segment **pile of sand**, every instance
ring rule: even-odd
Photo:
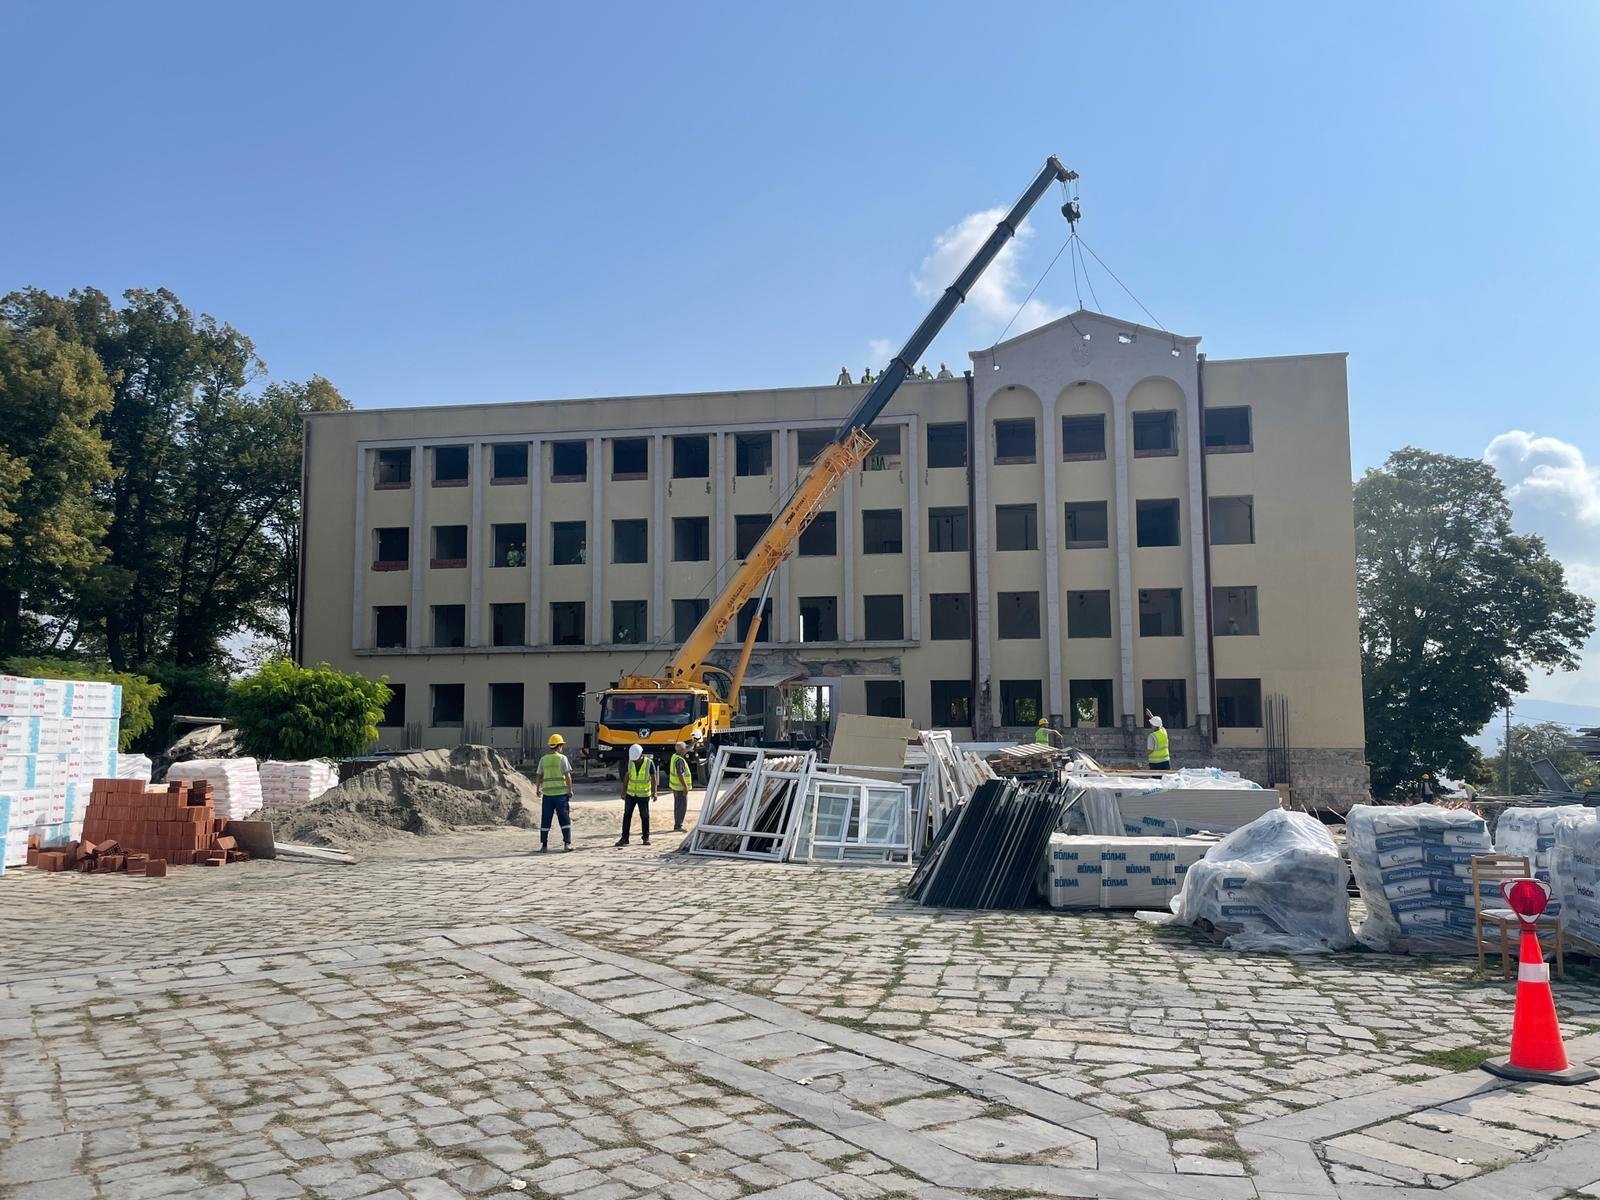
[[[422,751],[384,762],[353,777],[309,803],[269,813],[277,840],[339,846],[407,835],[431,835],[464,828],[511,825],[524,828],[536,827],[539,807],[533,784],[496,751],[484,746],[464,745],[448,750]]]

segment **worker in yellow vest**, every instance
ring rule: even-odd
[[[564,851],[571,851],[570,799],[573,789],[570,763],[563,752],[564,737],[556,732],[548,739],[548,752],[540,760],[535,786],[541,800],[540,853],[547,852],[549,835],[553,818],[559,817]]]
[[[1034,743],[1053,746],[1062,742],[1062,736],[1060,732],[1050,727],[1047,718],[1039,718],[1034,736]]]
[[[668,776],[669,788],[673,795],[674,831],[682,832],[687,811],[688,793],[692,785],[692,774],[686,755],[687,745],[681,741],[676,744],[668,765]]]
[[[1171,765],[1168,733],[1165,729],[1162,718],[1154,715],[1147,707],[1146,716],[1152,730],[1147,736],[1147,754],[1149,769],[1155,771],[1167,771],[1172,769]]]
[[[650,845],[649,807],[657,794],[657,773],[654,759],[644,754],[642,746],[636,743],[629,747],[629,756],[621,772],[621,797],[624,803],[622,835],[615,846],[621,847],[629,844],[633,814],[636,807],[640,816],[641,844]]]

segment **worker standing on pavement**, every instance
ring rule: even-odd
[[[624,803],[622,834],[615,846],[621,847],[629,844],[633,813],[636,807],[639,811],[642,845],[650,845],[649,808],[657,793],[657,773],[654,759],[645,755],[641,745],[635,743],[629,747],[629,757],[622,770],[621,797]]]
[[[553,817],[559,817],[564,851],[571,851],[570,799],[573,789],[571,766],[563,751],[564,738],[558,733],[550,735],[547,752],[540,760],[535,786],[541,800],[540,852],[547,852],[549,835]]]
[[[692,782],[691,771],[686,756],[686,744],[680,741],[676,744],[668,765],[668,776],[669,788],[672,793],[674,820],[673,830],[679,832],[683,831],[687,811],[688,795]]]
[[[1038,722],[1034,737],[1035,743],[1054,746],[1061,743],[1062,737],[1060,732],[1050,727],[1047,718],[1040,718]]]
[[[1165,729],[1162,718],[1154,715],[1147,707],[1145,714],[1152,730],[1147,736],[1147,753],[1149,769],[1155,771],[1167,771],[1172,769],[1171,765],[1168,733]]]

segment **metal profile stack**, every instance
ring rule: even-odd
[[[1017,909],[1029,905],[1050,839],[1073,792],[1057,781],[1045,780],[1029,782],[1009,779],[985,781],[942,829],[910,882],[908,893],[912,900],[928,906],[982,909]]]

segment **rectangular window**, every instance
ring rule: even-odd
[[[1261,684],[1259,679],[1225,679],[1219,678],[1216,683],[1217,710],[1216,723],[1219,728],[1259,728],[1262,724]]]
[[[465,647],[466,615],[465,606],[460,604],[432,605],[432,615],[433,635],[431,646],[438,648]]]
[[[742,644],[749,633],[751,623],[756,611],[757,598],[751,598],[742,606],[736,621],[736,639]],[[757,644],[771,641],[772,623],[772,601],[769,597],[761,611],[761,623],[754,640]]]
[[[965,422],[930,424],[927,428],[927,464],[929,468],[964,468],[967,464],[967,428]]]
[[[1105,501],[1080,501],[1065,504],[1066,548],[1104,548],[1108,546],[1108,507]]]
[[[930,640],[968,640],[971,636],[971,614],[970,595],[966,593],[931,593],[930,598]]]
[[[708,611],[709,603],[708,598],[693,598],[672,600],[673,610],[674,640],[680,642],[687,640]]]
[[[648,479],[648,439],[641,438],[612,439],[612,472],[611,477],[614,481]]]
[[[741,560],[747,558],[771,523],[770,514],[736,514],[735,519],[735,528],[736,556]]]
[[[710,561],[709,517],[673,517],[673,533],[674,561],[682,562],[693,561]]]
[[[1109,590],[1081,590],[1066,592],[1066,606],[1069,638],[1107,638],[1112,637],[1110,595]]]
[[[436,684],[431,686],[431,724],[435,727],[461,727],[464,719],[464,684]]]
[[[466,525],[439,525],[432,528],[433,543],[430,567],[438,569],[465,567],[468,553],[468,530]]]
[[[903,597],[898,594],[886,595],[868,595],[863,597],[864,607],[864,638],[869,641],[899,641],[904,639]]]
[[[1213,545],[1254,544],[1253,496],[1234,496],[1230,497],[1211,497],[1209,504],[1209,519],[1211,541]]]
[[[434,473],[433,482],[435,486],[460,486],[468,483],[469,473],[469,447],[464,445],[458,446],[442,446],[433,448]]]
[[[1042,700],[1042,684],[1040,680],[1001,680],[1000,685],[1000,694],[1002,713],[1002,724],[1006,726],[1035,726],[1044,715]]]
[[[1035,591],[1022,592],[1000,592],[997,596],[996,609],[998,638],[1016,640],[1036,639],[1040,637],[1039,609],[1039,593]]]
[[[963,507],[931,507],[929,511],[929,552],[966,552],[969,547],[968,508]]]
[[[510,523],[496,523],[492,525],[493,553],[492,564],[496,567],[522,567],[527,565],[527,527],[524,522]]]
[[[1037,508],[1035,504],[997,505],[995,511],[996,549],[1000,551],[1034,551],[1038,549]]]
[[[1247,451],[1252,449],[1251,409],[1247,406],[1206,408],[1203,417],[1204,443],[1207,451]]]
[[[1165,589],[1140,589],[1138,593],[1139,607],[1139,637],[1158,637],[1181,636],[1183,632],[1182,607],[1182,590],[1175,588]]]
[[[529,446],[525,443],[494,444],[491,449],[492,461],[491,484],[518,484],[527,482],[528,476]]]
[[[612,562],[616,564],[642,564],[648,561],[648,519],[613,520],[613,539]]]
[[[1136,502],[1136,531],[1137,545],[1141,547],[1163,547],[1180,545],[1180,512],[1178,499],[1140,500]]]
[[[585,440],[552,442],[551,447],[551,482],[582,482],[587,480],[589,449],[589,442]]]
[[[374,529],[374,553],[373,570],[404,570],[409,564],[410,529],[406,527],[385,527]]]
[[[1213,587],[1213,632],[1215,636],[1259,636],[1259,619],[1257,601],[1257,587],[1253,586]]]
[[[972,726],[971,701],[971,684],[969,680],[956,680],[931,680],[930,685],[931,717],[932,725],[937,728]]]
[[[385,706],[383,714],[378,723],[380,728],[403,728],[406,721],[406,685],[390,682],[388,686],[390,690],[390,697]]]
[[[586,639],[585,602],[554,602],[550,605],[551,623],[551,645],[585,645]]]
[[[495,603],[490,605],[492,646],[521,646],[525,644],[526,628],[526,606],[522,603]]]
[[[647,605],[645,600],[613,600],[612,605],[612,643],[617,644],[643,644],[647,639]]]
[[[551,524],[552,565],[581,565],[587,562],[586,522],[581,521],[558,521]]]
[[[1063,460],[1096,460],[1106,458],[1105,415],[1091,415],[1067,416],[1062,418],[1062,436]]]
[[[765,476],[771,474],[772,456],[772,436],[770,432],[740,433],[735,435],[735,476]]]
[[[797,554],[801,557],[831,557],[837,555],[837,516],[834,511],[820,512],[801,533],[797,545]]]
[[[524,684],[520,682],[489,683],[489,725],[495,728],[521,728],[524,722]]]
[[[692,478],[710,478],[710,458],[709,437],[705,435],[676,435],[671,438],[672,446],[672,479]]]
[[[1033,418],[998,419],[993,422],[994,436],[994,463],[999,464],[1012,464],[1033,463],[1036,459],[1036,428]]]
[[[904,681],[899,679],[887,680],[870,679],[865,681],[865,715],[874,716],[901,718],[905,717],[905,702]]]
[[[837,598],[832,596],[817,597],[800,597],[799,603],[801,642],[838,641],[839,637],[837,617]]]
[[[867,554],[898,554],[903,551],[902,532],[902,512],[898,509],[869,509],[862,512],[862,553]]]
[[[374,487],[380,489],[390,489],[407,488],[411,483],[413,452],[409,447],[395,449],[380,449],[375,452],[374,475]]]
[[[1145,679],[1143,683],[1143,707],[1161,718],[1169,730],[1187,728],[1186,679]],[[1147,725],[1141,712],[1139,722],[1142,728]]]
[[[1092,680],[1070,680],[1069,685],[1070,718],[1074,727],[1111,728],[1116,723],[1112,707],[1112,679]]]
[[[870,426],[867,431],[876,443],[869,457],[897,458],[902,452],[901,425]]]
[[[407,614],[407,606],[403,605],[374,606],[374,647],[379,648],[404,648],[407,644],[408,621]]]
[[[833,429],[802,429],[796,431],[797,443],[797,457],[800,467],[813,464],[822,451],[833,439]]]
[[[1136,457],[1170,455],[1177,453],[1177,415],[1174,410],[1137,412],[1132,414],[1133,432],[1133,449]]]
[[[553,682],[549,684],[550,706],[550,725],[561,727],[578,727],[584,725],[584,693],[586,685],[582,682]]]

